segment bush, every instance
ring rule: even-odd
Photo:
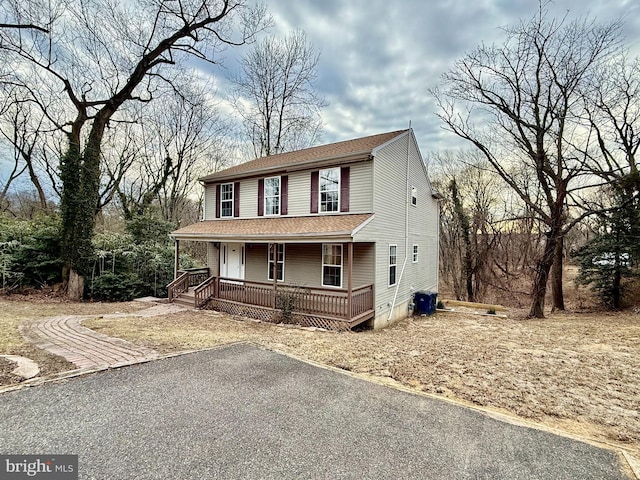
[[[0,214],[0,287],[5,291],[18,288],[35,287],[61,282],[62,262],[60,258],[60,223],[57,215],[41,215],[32,220],[19,220]]]
[[[103,300],[119,300],[125,296],[130,297],[133,290],[136,296],[148,296],[165,297],[167,293],[167,285],[173,280],[174,270],[174,248],[167,236],[161,236],[153,240],[148,239],[144,241],[130,233],[122,233],[106,232],[94,236],[94,242],[95,255],[91,280],[86,283],[86,295],[91,298]],[[180,259],[181,268],[191,268],[195,266],[195,261],[186,254],[181,254]],[[113,276],[100,281],[103,276],[109,274]],[[149,231],[154,229],[148,226]]]
[[[144,286],[137,274],[130,272],[122,274],[117,274],[108,272],[99,276],[92,282],[90,294],[93,299],[108,301],[129,301],[142,295],[144,290]]]

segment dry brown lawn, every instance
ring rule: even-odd
[[[120,337],[166,352],[203,348],[235,341],[249,341],[306,359],[358,373],[393,379],[411,388],[511,414],[640,452],[640,313],[553,315],[544,320],[515,320],[458,313],[408,319],[384,330],[353,333],[334,333],[258,323],[244,319],[233,319],[211,312],[186,312],[166,317],[142,319],[91,320],[85,324],[103,333]]]
[[[439,313],[435,316],[406,319],[385,330],[353,333],[338,333],[267,324],[205,311],[186,311],[178,314],[147,318],[90,319],[83,324],[100,332],[132,341],[167,353],[208,347],[238,341],[249,341],[302,358],[354,372],[397,381],[410,388],[505,413],[622,447],[640,455],[640,314],[633,311],[613,314],[602,313],[554,314],[543,320],[503,319],[491,316],[478,316],[465,313]],[[70,304],[46,305],[0,300],[0,308],[13,318],[7,323],[17,330],[17,323],[32,318],[60,314],[79,314],[135,311],[141,304]],[[29,352],[25,344],[15,347],[1,353]],[[2,332],[8,321],[1,320]]]

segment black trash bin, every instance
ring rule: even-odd
[[[433,292],[423,291],[414,293],[414,314],[419,315],[430,315],[436,312],[436,305],[437,293]]]

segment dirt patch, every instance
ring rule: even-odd
[[[165,352],[202,348],[234,341],[250,341],[306,359],[351,371],[395,380],[411,388],[504,412],[628,448],[640,454],[640,315],[634,313],[558,315],[542,320],[518,320],[453,313],[404,320],[385,330],[354,333],[336,333],[264,324],[208,312],[189,312],[170,316],[145,319],[92,319],[84,324],[103,333],[119,337]]]
[[[18,383],[22,378],[11,373],[16,367],[16,364],[4,358],[0,357],[0,385],[7,384]]]

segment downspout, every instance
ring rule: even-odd
[[[406,267],[408,256],[409,230],[409,170],[410,142],[411,136],[407,134],[406,175],[405,202],[405,254],[402,268],[398,279],[397,280],[396,287],[387,322],[390,322],[392,317],[403,276]],[[411,122],[408,129],[411,133]]]

